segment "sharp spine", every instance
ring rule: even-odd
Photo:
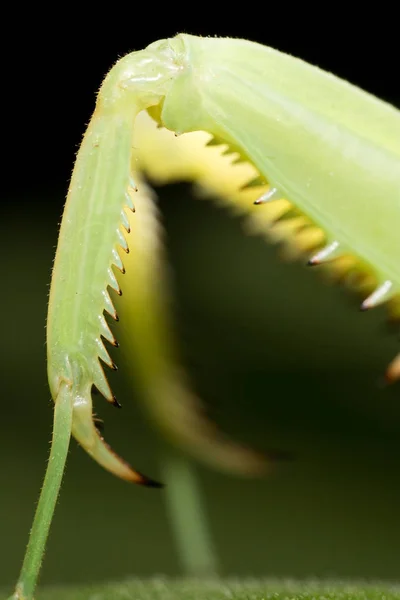
[[[125,199],[127,207],[133,212],[135,212],[135,207],[132,199],[131,196],[127,190],[125,193]]]
[[[100,331],[100,335],[104,338],[110,343],[114,346],[118,347],[118,344],[107,323],[105,319],[103,314],[102,313],[99,317]]]
[[[128,243],[127,242],[124,235],[119,228],[116,231],[118,239],[118,242],[119,244],[126,253],[129,253]]]
[[[125,273],[125,269],[123,265],[122,261],[117,250],[118,249],[113,248],[112,253],[112,260],[114,265],[123,273]]]
[[[121,222],[127,233],[130,233],[130,226],[128,218],[125,212],[125,210],[122,210],[121,213]]]
[[[264,194],[257,199],[254,203],[256,205],[261,205],[267,203],[271,201],[277,200],[282,198],[282,194],[279,193],[277,188],[273,187]]]
[[[112,368],[113,364],[113,362],[104,346],[104,345],[101,339],[97,338],[96,337],[96,342],[98,355],[101,360],[110,367]]]
[[[108,286],[110,287],[120,295],[120,287],[113,271],[112,267],[109,267],[108,272]]]
[[[129,177],[129,186],[133,191],[137,192],[138,190],[138,188],[134,181],[133,177]]]
[[[310,266],[315,266],[325,262],[327,262],[337,257],[340,253],[339,246],[340,248],[339,242],[336,240],[326,246],[321,250],[312,256],[309,260],[307,264]]]
[[[122,408],[122,405],[120,404],[115,396],[112,396],[111,403],[117,408]]]
[[[391,290],[393,284],[391,280],[386,280],[371,293],[363,302],[359,308],[363,311],[368,310],[384,302],[389,299]]]
[[[93,382],[99,392],[110,402],[112,402],[113,395],[112,395],[107,379],[105,375],[102,367],[98,359],[93,366]]]
[[[107,290],[103,290],[102,295],[103,295],[104,303],[104,310],[106,310],[116,321],[117,319],[117,314],[115,308]]]

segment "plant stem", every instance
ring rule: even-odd
[[[215,575],[218,570],[218,561],[211,536],[208,522],[203,505],[197,477],[192,463],[181,455],[170,450],[163,458],[162,466],[166,484],[166,499],[173,531],[175,537],[180,560],[186,574],[190,576],[209,575]]]
[[[60,488],[66,462],[71,434],[72,416],[73,405],[70,391],[66,385],[62,385],[55,404],[52,442],[50,455],[45,477],[33,523],[24,560],[14,595],[8,600],[33,600],[33,596],[37,582],[45,550],[46,543]]]

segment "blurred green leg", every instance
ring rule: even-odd
[[[216,575],[218,570],[218,561],[211,537],[209,525],[202,501],[198,480],[193,463],[178,453],[170,451],[163,456],[162,463],[162,469],[164,474],[166,499],[170,520],[180,560],[186,575],[193,576],[205,575],[209,576]]]
[[[20,575],[15,591],[9,600],[33,600],[33,596],[37,582],[52,519],[61,484],[68,452],[71,432],[72,416],[72,402],[70,393],[65,385],[61,389],[55,405],[53,435],[50,456],[44,481],[34,519],[25,556]]]

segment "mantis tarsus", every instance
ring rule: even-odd
[[[205,439],[211,442],[206,458],[229,469],[250,473],[262,472],[269,461],[223,438],[196,411],[197,401],[190,394],[170,340],[171,333],[164,305],[158,227],[151,196],[140,173],[160,181],[189,178],[218,192],[223,199],[249,217],[254,227],[274,240],[285,239],[292,253],[308,252],[310,265],[325,263],[339,272],[357,276],[358,286],[367,293],[361,306],[364,310],[388,299],[395,315],[399,316],[400,272],[400,113],[393,107],[330,74],[270,48],[244,40],[182,36],[160,41],[120,59],[107,75],[99,91],[95,109],[77,157],[65,207],[53,273],[48,318],[48,370],[51,392],[56,404],[52,454],[21,575],[14,598],[32,599],[61,479],[71,432],[88,453],[108,470],[125,479],[150,486],[159,485],[130,467],[107,446],[93,423],[92,394],[93,385],[114,405],[118,405],[109,387],[99,360],[114,367],[103,341],[116,344],[102,311],[117,318],[108,287],[120,293],[114,269],[131,268],[132,298],[139,312],[135,345],[143,376],[139,383],[157,407],[157,396],[170,397],[171,420],[184,419],[181,436],[197,454]],[[199,142],[222,148],[223,159],[204,169],[184,155]],[[230,185],[217,186],[216,167],[230,170]],[[386,372],[390,380],[400,378],[400,354]],[[129,251],[126,234],[132,228],[131,259],[122,256]],[[178,143],[189,144],[179,159]],[[177,140],[157,126],[182,137]]]

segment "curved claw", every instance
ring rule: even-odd
[[[81,446],[86,450],[89,455],[108,471],[124,480],[146,486],[160,488],[164,485],[145,476],[131,467],[130,465],[114,452],[99,433],[95,426],[92,415],[92,400],[91,402],[90,392],[88,397],[78,396],[74,397],[74,402],[72,428],[72,434]]]

